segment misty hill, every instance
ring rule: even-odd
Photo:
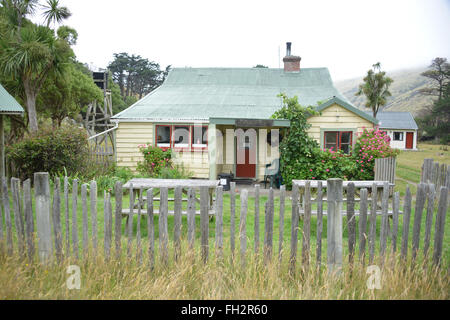
[[[423,72],[428,69],[424,67],[425,68],[420,68],[394,71],[392,72],[387,72],[387,75],[393,79],[394,81],[390,88],[392,95],[388,100],[388,103],[384,109],[384,111],[410,111],[415,117],[419,110],[432,103],[432,98],[419,93],[419,89],[430,86],[431,80],[420,75]],[[363,77],[338,81],[334,82],[336,88],[343,94],[357,107],[361,109],[365,109],[365,96],[355,96],[359,86],[363,81]]]

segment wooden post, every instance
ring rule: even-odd
[[[420,183],[418,186],[416,198],[416,202],[414,220],[413,230],[412,253],[412,260],[415,261],[419,247],[420,234],[422,215],[425,203],[426,195],[426,186],[424,183]]]
[[[17,240],[19,252],[21,256],[25,253],[25,237],[24,224],[22,212],[22,208],[20,198],[20,180],[16,178],[11,178],[11,187],[13,202],[13,206],[14,218],[17,235]]]
[[[240,224],[239,229],[240,245],[240,249],[241,267],[245,269],[246,263],[246,252],[247,246],[246,227],[246,223],[248,203],[248,192],[245,188],[241,191],[240,200],[241,205],[240,208]]]
[[[267,263],[271,260],[273,249],[273,231],[274,209],[274,195],[272,186],[269,190],[269,198],[266,203],[265,212],[265,223],[264,246],[264,255],[265,263]]]
[[[388,212],[389,190],[389,183],[385,181],[383,186],[382,203],[382,220],[381,224],[380,241],[380,253],[382,259],[385,253],[387,244],[388,228]]]
[[[447,187],[441,187],[440,190],[439,202],[435,226],[434,250],[433,255],[433,265],[439,266],[441,262],[444,235],[446,212],[447,214],[448,200],[448,191],[449,191]]]
[[[152,270],[154,267],[155,262],[154,253],[155,244],[154,219],[154,208],[153,193],[153,189],[151,188],[147,190],[147,224],[148,236],[149,246],[148,250],[150,267]]]
[[[31,180],[27,179],[23,184],[24,195],[23,200],[24,211],[26,230],[26,234],[28,250],[28,256],[30,261],[33,260],[34,255],[35,251],[34,236],[34,221],[32,205],[31,190]],[[3,235],[0,239],[3,240]]]
[[[97,238],[98,234],[97,215],[97,185],[96,181],[91,181],[90,186],[90,209],[91,213],[92,233],[92,240],[94,252],[95,257],[97,254],[97,250],[98,242]],[[117,199],[116,197],[116,201],[117,203]],[[119,216],[119,220],[121,219]]]
[[[209,218],[208,214],[209,204],[208,205],[209,200],[208,187],[200,187],[200,217],[201,223],[200,221],[201,227],[201,254],[203,262],[206,263],[208,259],[209,250],[209,246],[208,242],[209,238]]]
[[[60,189],[60,182],[59,178],[56,178],[54,183],[53,206],[53,212],[52,216],[53,222],[54,237],[55,245],[55,251],[58,262],[62,262],[62,240],[61,217],[61,212]]]
[[[367,227],[367,223],[368,201],[368,189],[364,188],[360,190],[360,209],[359,232],[359,256],[362,263],[364,264],[366,252]]]
[[[6,238],[7,254],[11,256],[13,253],[13,242],[12,225],[10,207],[9,196],[7,182],[5,176],[2,180],[2,184],[3,188],[2,189],[3,203],[3,207],[5,219],[6,234]]]
[[[316,261],[317,267],[320,267],[322,258],[322,243],[323,221],[323,194],[322,181],[318,181],[317,196],[317,228],[316,247],[317,245],[316,252]]]
[[[234,182],[230,182],[230,243],[232,260],[234,256],[235,246],[235,197],[236,183]]]
[[[65,226],[66,246],[66,256],[69,257],[70,255],[70,246],[71,248],[70,241],[70,220],[69,205],[70,207],[69,200],[69,183],[67,175],[64,179],[64,190],[65,210]]]
[[[430,183],[429,187],[427,208],[426,223],[425,233],[424,248],[424,256],[427,257],[430,242],[431,234],[431,230],[433,218],[434,206],[435,198],[436,194],[435,185]]]
[[[78,240],[78,232],[77,211],[77,204],[78,184],[78,180],[74,178],[73,182],[72,193],[72,235],[73,249],[73,253],[76,259],[80,258],[79,257]]]
[[[81,189],[82,211],[82,235],[83,253],[83,257],[86,258],[88,253],[88,218],[87,197],[87,184],[82,184]]]
[[[168,191],[167,187],[162,187],[164,188],[160,188],[160,202],[159,225],[159,249],[160,257],[162,264],[167,265],[168,263],[168,227],[167,223],[168,211]]]
[[[285,206],[285,202],[286,190],[285,185],[281,185],[283,186],[280,186],[280,202],[279,223],[279,244],[278,257],[280,263],[282,260],[283,245],[284,235],[284,222]]]
[[[143,201],[143,191],[142,186],[139,191],[138,200],[138,206],[137,211],[138,209],[137,218],[136,239],[136,256],[138,264],[141,265],[142,263],[142,255],[141,234],[141,213]]]
[[[188,193],[187,198],[188,196],[187,213],[188,235],[188,241],[189,249],[192,250],[194,249],[195,239],[195,220],[196,208],[195,193],[195,189],[191,187],[191,188],[188,189]]]
[[[260,185],[256,183],[255,188],[255,207],[254,228],[254,250],[255,254],[259,254],[260,230],[260,210],[259,206],[260,194]]]
[[[49,177],[48,173],[34,173],[36,213],[36,217],[38,240],[38,248],[40,261],[46,263],[50,261],[52,253],[51,231],[50,224],[50,194]]]
[[[174,258],[176,262],[181,253],[181,240],[182,218],[182,189],[180,186],[176,186],[174,192],[174,196],[175,200],[174,207]]]
[[[106,261],[109,261],[110,257],[111,244],[112,240],[112,210],[110,197],[110,193],[108,192],[105,197],[104,216],[104,233],[105,237],[104,242],[104,249],[105,257]]]
[[[116,259],[120,259],[122,249],[121,248],[121,233],[122,211],[122,205],[123,197],[122,182],[118,181],[115,184],[115,239],[115,245]]]
[[[303,234],[302,256],[302,261],[303,265],[308,266],[309,264],[310,247],[311,213],[311,194],[310,181],[306,181],[305,187],[304,202],[305,206],[304,207],[304,218],[303,229],[302,236]]]
[[[412,198],[409,186],[407,186],[404,200],[403,217],[402,241],[401,252],[401,256],[405,261],[407,258],[408,244],[409,230],[410,226],[411,206]]]
[[[369,226],[369,264],[373,263],[375,251],[376,231],[377,199],[377,187],[376,183],[373,183],[372,190],[372,201]]]
[[[398,235],[399,217],[400,197],[400,193],[395,191],[393,199],[393,220],[392,241],[392,250],[395,254],[396,251]]]
[[[216,243],[215,242],[216,251],[216,256],[220,259],[222,259],[223,255],[223,187],[219,185],[216,189],[216,197],[215,208],[216,220],[215,233],[216,239],[215,237]]]
[[[342,246],[343,242],[342,227],[342,217],[341,212],[343,199],[342,195],[343,187],[343,183],[342,179],[327,179],[327,220],[328,218],[327,227],[327,261],[329,274],[339,274],[342,267]]]
[[[296,259],[297,255],[298,237],[299,215],[299,188],[297,184],[293,184],[292,191],[292,206],[291,229],[291,246],[290,261],[290,265],[289,270],[291,275],[295,274]]]
[[[349,259],[349,263],[352,264],[354,255],[356,238],[356,230],[355,205],[355,186],[353,182],[350,182],[347,187],[347,215],[348,237]]]
[[[134,195],[133,185],[131,182],[129,189],[129,195],[130,199],[129,206],[130,211],[126,221],[127,235],[128,239],[127,244],[127,257],[131,260],[132,252],[133,230],[133,224],[134,216],[133,218],[134,210],[134,204],[135,200]]]

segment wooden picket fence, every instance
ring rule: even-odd
[[[310,180],[306,182],[304,188],[294,184],[290,197],[283,185],[280,190],[277,211],[275,204],[274,190],[270,189],[263,209],[264,219],[264,233],[262,246],[260,242],[260,187],[255,185],[254,232],[254,252],[259,253],[262,247],[264,261],[271,260],[276,249],[280,262],[287,246],[290,250],[289,257],[290,272],[295,272],[299,241],[301,241],[301,265],[308,265],[312,256],[311,239],[316,236],[316,265],[322,264],[322,234],[326,233],[327,251],[326,260],[330,273],[341,268],[343,261],[343,229],[348,233],[349,262],[353,264],[358,246],[360,260],[364,263],[368,251],[369,263],[374,262],[376,257],[376,244],[379,240],[378,258],[382,259],[386,254],[398,252],[407,263],[408,249],[412,248],[411,261],[415,262],[420,252],[419,247],[421,231],[424,235],[422,255],[423,259],[437,265],[441,265],[443,245],[445,220],[448,204],[448,189],[442,185],[437,191],[433,184],[419,184],[416,196],[414,217],[411,217],[412,195],[408,187],[401,208],[399,191],[394,193],[391,200],[389,196],[389,184],[385,182],[381,197],[381,233],[378,240],[376,234],[377,217],[379,205],[376,187],[359,189],[359,200],[353,181],[343,186],[342,179],[329,179],[325,189],[319,180],[317,191],[312,192]],[[31,183],[29,179],[22,183],[16,178],[11,178],[10,191],[6,178],[2,182],[2,201],[3,213],[0,220],[0,253],[27,255],[31,260],[35,259],[37,249],[40,262],[61,261],[64,257],[85,258],[96,256],[102,241],[105,259],[121,259],[122,253],[123,198],[127,195],[134,201],[133,189],[129,188],[129,194],[125,193],[120,182],[116,183],[114,191],[115,203],[113,208],[110,193],[104,193],[104,239],[98,239],[97,210],[97,186],[95,181],[80,186],[81,204],[78,203],[79,181],[75,179],[70,187],[67,176],[62,182],[56,177],[52,197],[48,173],[34,173],[34,204],[33,208]],[[159,198],[154,197],[157,191],[151,189],[138,193],[139,204],[146,204],[137,208],[137,229],[133,235],[133,223],[127,224],[125,231],[127,237],[126,250],[128,259],[136,259],[141,264],[145,255],[152,266],[155,262],[155,228],[159,228],[158,253],[161,264],[169,263],[169,238],[173,239],[174,259],[178,259],[182,249],[182,198],[181,187],[176,187],[174,194],[174,225],[173,236],[169,237],[168,222],[168,188],[160,188]],[[236,236],[238,236],[240,263],[246,266],[248,254],[247,240],[248,189],[241,190],[238,234],[235,233],[237,219],[236,184],[232,183],[230,193],[230,228],[229,251],[224,249],[224,195],[222,186],[216,187],[214,206],[215,216],[214,245],[216,257],[223,257],[226,251],[234,256],[236,249]],[[210,257],[210,244],[209,193],[207,187],[201,187],[200,192],[200,249],[202,260],[206,263]],[[187,234],[188,250],[195,250],[195,220],[196,202],[188,199],[187,214]],[[148,236],[148,249],[144,251],[141,230],[142,217],[146,217]],[[315,235],[311,233],[312,202],[317,204],[317,231]],[[285,222],[286,205],[291,200],[291,226]],[[155,225],[155,201],[160,201],[158,225]],[[279,219],[279,237],[275,236],[274,218],[277,214]],[[82,225],[78,227],[77,208],[81,205]],[[403,227],[400,237],[399,226],[399,213],[403,214]],[[284,228],[291,228],[290,239],[284,239]],[[431,241],[433,220],[435,221],[433,253]],[[411,222],[413,229],[411,242],[408,235]],[[422,215],[426,212],[426,224],[422,227]],[[327,231],[323,230],[325,216],[327,216]],[[278,249],[274,248],[274,238],[278,239]],[[12,198],[12,211],[10,207],[10,193]],[[434,203],[439,193],[439,203]],[[196,191],[189,189],[188,195]],[[359,203],[358,215],[355,208]],[[63,201],[65,210],[61,212]],[[69,209],[69,196],[72,200]],[[14,218],[15,228],[11,227]],[[390,202],[393,208],[389,212]],[[133,207],[129,212],[136,212]],[[79,230],[82,237],[79,241]],[[302,227],[299,220],[303,219]]]
[[[450,189],[450,170],[449,165],[445,164],[440,164],[432,159],[425,159],[422,166],[421,175],[421,182],[426,183],[430,183],[434,184],[438,188],[444,186]]]
[[[114,159],[114,152],[113,147],[109,146],[93,145],[89,147],[89,157],[90,161],[92,161],[103,166],[108,167],[113,165],[115,160]]]

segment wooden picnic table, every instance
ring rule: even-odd
[[[145,205],[146,201],[139,203],[139,199],[144,199],[140,192],[151,188],[155,190],[154,196],[157,196],[160,192],[160,188],[172,188],[181,187],[183,193],[187,195],[188,189],[192,188],[197,189],[203,187],[207,187],[209,192],[209,215],[214,216],[213,203],[213,194],[215,189],[219,184],[219,180],[186,179],[162,179],[140,178],[133,178],[123,185],[124,190],[132,188],[134,192],[138,192],[139,196],[135,197],[135,202],[132,207],[137,208],[141,207],[141,214],[145,215],[145,211],[142,210]],[[123,209],[122,212],[123,216],[129,217],[130,209]],[[155,208],[154,213],[158,215],[159,210]],[[133,214],[138,212],[138,209],[133,209]],[[174,201],[174,198],[169,198],[168,201]],[[199,203],[200,201],[196,196],[195,200]],[[168,214],[173,214],[174,212],[169,210]],[[187,201],[187,198],[182,198],[182,201]],[[155,197],[154,200],[159,201],[160,199]],[[182,214],[186,214],[186,211],[182,211]],[[196,215],[200,213],[200,211],[196,211]]]

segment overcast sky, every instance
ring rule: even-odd
[[[139,55],[159,63],[162,69],[169,64],[175,67],[250,67],[261,64],[277,69],[286,51],[285,42],[292,42],[292,54],[301,56],[301,67],[328,67],[334,81],[361,76],[376,62],[381,62],[383,69],[387,71],[429,65],[431,60],[437,56],[450,58],[450,0],[353,0],[268,1],[228,0],[224,1],[204,0],[175,1],[121,0],[60,0],[74,14],[64,24],[74,27],[79,33],[78,42],[74,49],[79,61],[105,68],[113,59],[113,53],[125,52]]]

